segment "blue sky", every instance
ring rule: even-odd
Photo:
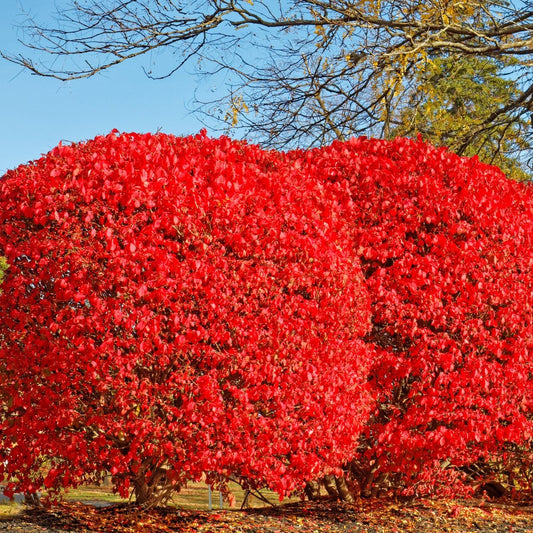
[[[202,81],[191,74],[192,68],[184,70],[165,80],[149,80],[140,68],[147,62],[125,63],[93,78],[65,82],[31,75],[28,71],[0,58],[0,177],[7,170],[37,158],[51,149],[61,141],[72,142],[88,139],[116,128],[121,131],[154,132],[158,130],[179,135],[195,133],[204,127],[199,118],[192,113],[195,86]],[[1,0],[0,15],[0,49],[13,55],[23,52],[28,56],[29,52],[16,41],[23,36],[18,27],[25,21],[24,12],[29,13],[39,21],[45,21],[55,12],[56,0]],[[159,60],[171,62],[173,57],[168,54],[160,56]]]

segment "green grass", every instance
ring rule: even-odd
[[[175,495],[171,504],[179,508],[195,510],[209,510],[209,505],[208,486],[204,483],[191,483]],[[113,503],[128,502],[117,495],[113,493],[111,487],[105,486],[93,486],[89,485],[80,487],[76,489],[71,489],[65,493],[65,500],[70,501],[81,501],[90,502],[99,501]],[[240,508],[245,498],[245,491],[238,485],[234,483],[230,483],[230,489],[236,500],[235,508]],[[247,507],[263,507],[269,505],[252,494],[248,498],[247,503]],[[279,504],[279,500],[278,495],[268,490],[262,490],[261,495],[274,505]],[[220,509],[220,497],[218,491],[212,491],[212,509]],[[223,509],[230,509],[229,502],[223,501],[222,506]],[[292,500],[283,500],[286,502]]]
[[[99,486],[87,485],[65,491],[64,497],[65,501],[79,501],[91,503],[98,502],[119,503],[128,502],[112,492],[112,488],[107,485]],[[203,483],[193,483],[182,489],[173,499],[171,505],[183,509],[205,511],[209,509],[208,498],[208,486]],[[23,504],[12,502],[0,502],[0,521],[7,520],[21,513],[26,508]],[[245,497],[245,491],[238,485],[230,482],[230,489],[235,497],[236,503],[233,509],[240,509]],[[269,505],[252,494],[248,498],[246,507],[263,507]],[[261,495],[274,505],[279,504],[279,497],[270,490],[261,490]],[[212,491],[212,510],[220,510],[220,499],[218,491]],[[222,509],[227,510],[231,508],[227,501],[222,501]],[[295,498],[284,500],[284,503],[298,500]]]
[[[208,510],[208,487],[203,483],[194,483],[183,489],[174,497],[174,505],[181,508],[187,509]],[[245,495],[245,491],[238,485],[234,483],[230,483],[230,489],[236,500],[235,508],[239,509],[244,501]],[[252,494],[248,498],[247,503],[247,507],[263,507],[269,505]],[[261,490],[261,495],[274,505],[279,504],[279,499],[278,495],[268,490]],[[212,509],[220,509],[220,499],[218,491],[212,491]],[[229,504],[224,501],[222,507],[224,509],[230,509]]]
[[[6,520],[11,518],[21,513],[24,508],[23,504],[12,502],[8,502],[2,501],[0,504],[0,521]]]
[[[111,487],[107,486],[85,485],[87,486],[81,486],[75,489],[68,489],[64,494],[64,499],[67,501],[85,501],[89,502],[98,501],[113,503],[118,503],[126,501],[118,495],[113,493]]]

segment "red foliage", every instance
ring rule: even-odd
[[[377,410],[369,424],[355,471],[374,472],[364,481],[369,483],[388,471],[394,485],[407,492],[457,491],[457,485],[447,485],[459,470],[445,469],[446,465],[463,466],[530,445],[533,438],[533,203],[530,187],[506,179],[498,169],[418,142],[401,139],[389,142],[361,138],[308,153],[294,152],[294,159],[307,158],[312,173],[337,186],[337,192],[348,186],[354,203],[351,218],[355,247],[360,256],[372,303],[373,330],[368,339],[376,348],[377,356],[371,371],[371,382],[376,390]]]
[[[140,496],[143,483],[155,484],[161,467],[178,485],[187,479],[232,475],[272,487],[282,494],[336,467],[351,455],[370,406],[366,382],[369,354],[359,338],[369,330],[369,306],[358,261],[350,250],[342,206],[310,174],[287,162],[286,156],[228,140],[114,133],[83,144],[58,147],[41,159],[7,173],[0,182],[0,252],[10,263],[0,299],[0,396],[4,405],[0,418],[0,467],[15,489],[33,492],[43,484],[50,489],[77,484],[104,470],[112,472],[116,486],[124,492],[132,481]]]
[[[508,181],[497,169],[415,141],[355,139],[318,150],[280,154],[224,139],[112,134],[84,144],[59,147],[40,160],[8,173],[0,184],[0,255],[6,255],[10,264],[0,301],[0,393],[5,405],[0,420],[1,467],[23,490],[74,485],[106,469],[112,472],[118,489],[156,483],[160,467],[176,485],[207,473],[211,478],[234,476],[285,493],[353,458],[352,471],[364,487],[380,482],[404,493],[457,492],[462,468],[512,455],[523,464],[533,438],[533,199],[529,186]],[[367,377],[377,406],[371,415]],[[36,473],[44,461],[48,467],[44,477]],[[370,329],[367,291],[370,295],[372,324]]]

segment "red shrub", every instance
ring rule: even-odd
[[[1,466],[20,490],[73,485],[109,469],[119,490],[133,484],[139,501],[153,499],[163,475],[168,486],[207,475],[211,481],[232,476],[285,493],[353,458],[349,468],[363,490],[379,486],[405,493],[457,492],[463,470],[509,457],[523,468],[533,436],[532,284],[533,206],[530,187],[508,181],[497,169],[403,138],[392,142],[359,139],[308,152],[274,153],[224,139],[112,134],[84,144],[57,148],[40,160],[8,173],[0,183],[0,255],[6,255],[10,265],[0,298],[0,393],[4,406],[0,420]],[[370,382],[377,407],[371,415],[366,375],[370,366]],[[370,332],[367,294],[363,286],[359,258],[370,296],[373,323]]]
[[[505,452],[531,443],[533,420],[533,202],[530,187],[510,181],[497,169],[422,143],[399,138],[391,142],[362,139],[306,153],[292,153],[294,160],[306,159],[309,172],[336,186],[338,193],[348,187],[354,204],[351,219],[355,249],[359,252],[372,303],[373,330],[368,337],[378,354],[371,372],[371,382],[376,392],[378,409],[370,421],[358,460],[352,464],[353,470],[367,488],[378,479],[406,492],[457,491],[457,485],[447,485],[459,471],[446,466],[462,466],[496,457],[502,458]]]
[[[33,492],[41,485],[54,489],[77,484],[107,470],[113,474],[115,485],[124,492],[132,483],[139,501],[152,499],[162,478],[177,485],[205,474],[212,480],[230,475],[270,487],[283,494],[328,471],[350,457],[370,407],[366,383],[369,353],[358,338],[369,330],[368,302],[358,262],[347,243],[341,205],[327,197],[319,182],[280,155],[230,140],[113,133],[86,143],[58,147],[39,160],[7,173],[0,182],[0,255],[6,255],[9,265],[0,301],[0,395],[3,407],[0,417],[0,456],[6,478],[19,480],[9,488]]]

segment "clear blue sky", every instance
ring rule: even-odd
[[[121,131],[154,132],[158,130],[179,135],[197,133],[203,126],[199,119],[191,113],[195,86],[200,83],[197,77],[190,75],[192,67],[165,80],[149,80],[140,67],[147,62],[126,63],[95,77],[63,83],[57,80],[35,76],[23,69],[0,58],[0,177],[7,170],[37,158],[51,149],[61,140],[73,142],[88,139],[116,128]],[[23,13],[28,12],[39,21],[45,21],[55,10],[56,0],[0,0],[0,50],[11,54],[30,53],[17,42],[22,36],[19,27],[25,20]],[[173,59],[169,53],[160,59],[169,62]]]

